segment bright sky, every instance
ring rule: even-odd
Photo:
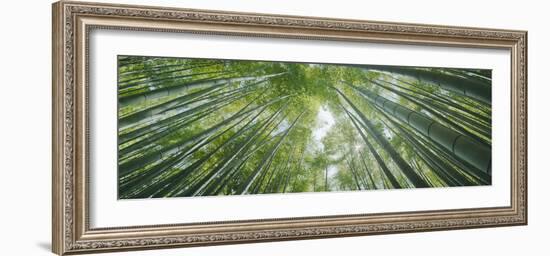
[[[313,131],[313,137],[314,141],[320,149],[323,149],[323,145],[322,140],[324,138],[335,123],[335,121],[334,117],[330,111],[325,107],[327,106],[321,106],[317,114],[317,123],[315,128]]]
[[[335,124],[335,119],[333,115],[326,106],[321,106],[318,111],[317,116],[316,124],[312,134],[314,147],[322,151],[324,148],[322,141],[327,135],[330,130]],[[329,187],[331,187],[331,183],[330,180],[337,174],[338,170],[337,165],[328,165],[328,171]]]

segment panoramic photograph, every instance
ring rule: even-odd
[[[492,71],[480,69],[285,62],[120,55],[118,61],[118,199],[126,199],[324,192],[476,186],[491,185],[491,101]]]

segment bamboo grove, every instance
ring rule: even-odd
[[[338,191],[491,185],[491,71],[470,69],[318,64],[230,60],[118,56],[118,184],[120,199],[306,192]]]

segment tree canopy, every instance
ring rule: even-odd
[[[474,69],[406,67],[359,65],[317,64],[261,61],[118,56],[118,181],[120,198],[140,198],[335,191],[487,185],[491,183],[491,71]]]

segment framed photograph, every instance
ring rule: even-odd
[[[53,251],[59,255],[80,253],[302,239],[503,226],[527,224],[527,31],[519,31],[259,14],[61,1],[53,5]]]

